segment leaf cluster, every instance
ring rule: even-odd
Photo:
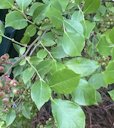
[[[5,19],[4,23],[0,22],[0,43],[3,37],[9,40],[11,40],[15,48],[19,54],[19,57],[13,58],[11,59],[12,63],[8,68],[5,73],[10,76],[12,71],[13,77],[23,85],[20,89],[22,90],[21,95],[15,96],[10,96],[10,100],[15,103],[16,107],[10,107],[7,113],[1,112],[0,117],[2,127],[29,127],[28,119],[30,123],[31,122],[36,113],[40,111],[42,107],[44,107],[46,102],[51,101],[52,116],[51,117],[52,119],[49,127],[66,128],[85,128],[85,115],[81,107],[81,106],[96,105],[102,102],[100,94],[97,90],[101,87],[106,87],[110,84],[114,84],[114,59],[114,35],[113,37],[114,30],[112,22],[110,20],[111,26],[107,27],[105,31],[101,31],[102,27],[100,28],[105,17],[107,12],[112,14],[108,17],[113,17],[114,8],[112,3],[108,2],[104,5],[100,0],[44,0],[40,1],[34,0],[0,0],[0,9],[9,9]],[[25,31],[23,36],[19,42],[14,39],[7,37],[4,33],[6,27],[11,27],[15,29],[21,31],[23,28]],[[3,105],[2,101],[0,99],[0,109],[2,112]],[[109,92],[112,99],[114,98],[113,91]],[[48,124],[42,127],[48,128]],[[37,126],[40,127],[40,124]]]

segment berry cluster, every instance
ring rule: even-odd
[[[106,30],[112,28],[114,25],[114,14],[112,12],[108,12],[103,18],[103,22],[102,20],[99,24],[99,29],[101,33],[105,32]]]
[[[7,109],[11,107],[12,106],[11,99],[15,96],[17,96],[21,93],[18,87],[19,83],[20,82],[18,82],[14,79],[10,78],[10,76],[6,75],[4,75],[4,69],[5,71],[4,65],[8,64],[9,63],[8,59],[9,61],[9,56],[8,54],[4,54],[4,55],[0,57],[0,74],[2,75],[0,79],[0,100],[2,101],[3,107],[4,105],[6,109],[7,107]]]
[[[7,54],[5,54],[1,56],[0,59],[0,74],[3,74],[4,72],[4,66],[3,65],[8,63],[9,55]]]
[[[97,57],[99,58],[98,61],[102,68],[105,69],[108,64],[112,58],[110,57],[112,56],[106,56],[108,57],[103,56],[101,57]]]

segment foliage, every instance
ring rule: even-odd
[[[100,93],[96,90],[102,87],[106,87],[110,84],[114,83],[114,35],[113,37],[114,29],[114,17],[113,13],[114,11],[113,2],[102,2],[98,0],[44,0],[40,1],[36,0],[0,0],[0,9],[9,9],[5,19],[5,23],[0,22],[0,43],[3,37],[12,41],[15,48],[19,54],[19,57],[9,58],[8,53],[0,57],[0,71],[1,75],[0,80],[0,128],[8,127],[15,128],[26,127],[30,127],[32,120],[35,116],[47,103],[51,102],[51,111],[52,111],[50,119],[45,123],[43,125],[44,128],[85,128],[85,116],[81,106],[84,106],[98,104],[101,100]],[[19,31],[23,29],[25,30],[23,36],[19,42],[14,39],[7,37],[4,33],[6,27],[11,27]],[[114,92],[112,91],[108,93],[114,100]],[[40,123],[36,125],[38,128],[43,127]]]

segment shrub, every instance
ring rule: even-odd
[[[113,27],[114,23],[114,9],[112,1],[103,3],[99,0],[44,0],[40,1],[32,0],[0,0],[0,9],[9,9],[5,19],[5,23],[0,22],[0,40],[1,42],[3,37],[11,41],[19,54],[19,57],[9,58],[8,54],[3,55],[0,59],[0,71],[1,75],[0,82],[0,115],[1,127],[10,127],[12,128],[29,127],[37,113],[40,114],[47,104],[51,107],[48,117],[37,122],[36,127],[41,127],[48,128],[52,127],[65,128],[85,128],[85,115],[81,107],[82,106],[87,106],[97,104],[102,101],[99,92],[96,90],[102,87],[106,87],[110,84],[114,83],[114,45],[114,35],[113,37],[114,29]],[[14,39],[7,37],[4,33],[6,27],[11,27],[20,31],[24,28],[25,32],[19,42]],[[113,97],[113,92],[108,93]]]

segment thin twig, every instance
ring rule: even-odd
[[[6,73],[1,76],[2,77],[6,75],[11,71],[14,66],[27,56],[31,49],[35,44],[36,42],[41,40],[44,35],[44,33],[46,33],[45,31],[42,35],[37,37],[28,47],[28,48],[24,54],[16,61],[12,64]]]
[[[39,42],[38,42],[31,51],[29,55],[30,56],[32,56],[34,52],[40,44]]]
[[[44,49],[49,55],[53,60],[54,61],[56,61],[52,55],[48,50],[43,44],[44,43],[40,42],[41,45]]]
[[[6,36],[2,34],[0,34],[1,36],[13,42],[14,43],[24,47],[27,47],[27,45],[22,44],[12,38]]]
[[[38,41],[38,42],[31,51],[29,55],[30,56],[33,54],[36,49],[40,44],[40,41]],[[42,39],[44,35],[45,35],[48,30],[44,31],[44,32],[41,37],[41,39]]]
[[[35,67],[31,64],[30,60],[26,57],[27,58],[25,58],[30,65],[34,70],[41,81],[44,81]]]

